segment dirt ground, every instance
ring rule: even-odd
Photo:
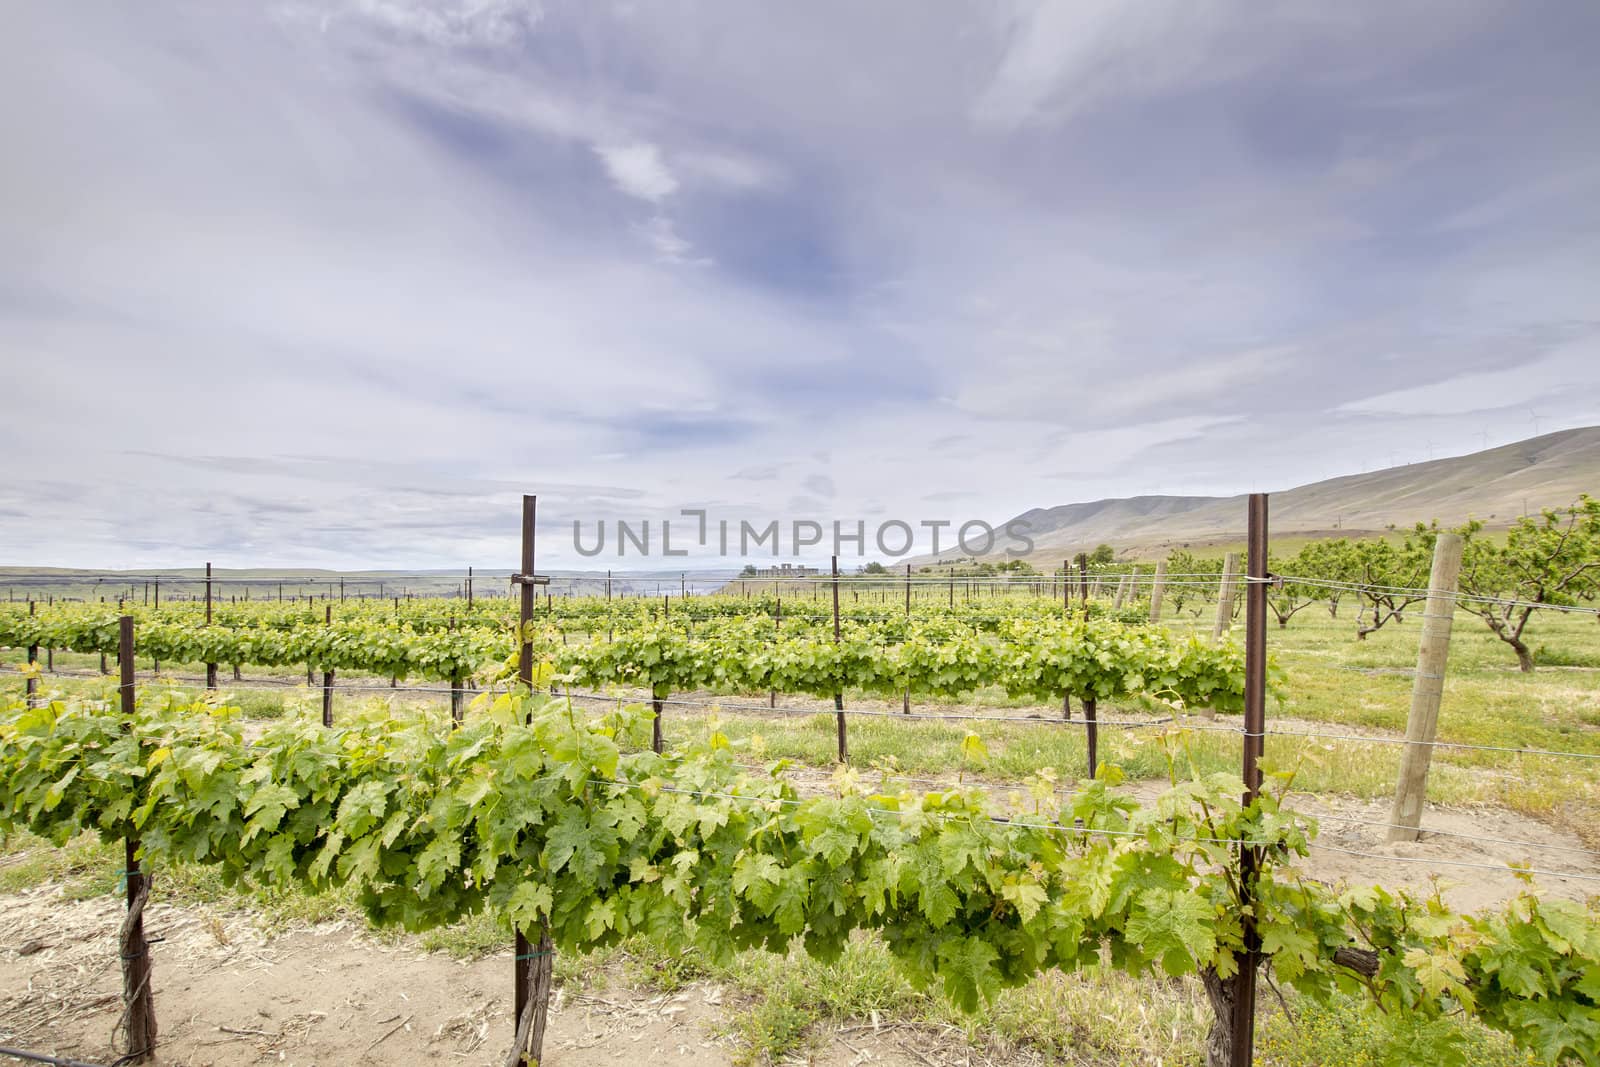
[[[347,922],[334,922],[273,937],[264,936],[248,916],[151,903],[146,918],[153,949],[160,1064],[185,1067],[270,1062],[296,1065],[383,1064],[501,1065],[510,1046],[511,954],[468,963],[380,943]],[[0,1044],[108,1064],[121,993],[114,945],[123,905],[111,896],[68,902],[49,884],[0,900]],[[614,973],[599,992],[574,992],[563,986],[553,1003],[544,1061],[552,1067],[599,1067],[619,1063],[732,1065],[732,1044],[716,1034],[728,992],[716,984],[695,984],[669,996],[630,988]],[[866,1023],[822,1036],[808,1062],[829,1067],[966,1063],[965,1044],[958,1055],[939,1029]]]
[[[511,955],[467,963],[417,950],[413,942],[383,943],[344,920],[268,937],[247,913],[162,904],[158,892],[146,915],[152,941],[161,1064],[188,1067],[245,1063],[324,1064],[501,1064],[510,1042]],[[0,898],[0,1043],[98,1063],[109,1063],[121,992],[115,946],[123,905],[115,896],[69,901],[55,882]],[[1436,829],[1520,841],[1534,840],[1574,851],[1533,854],[1523,846],[1428,835],[1416,843],[1387,845],[1381,828],[1338,820],[1385,821],[1384,805],[1299,798],[1298,808],[1323,818],[1320,842],[1349,852],[1316,849],[1303,870],[1314,878],[1425,887],[1437,871],[1453,906],[1469,910],[1490,907],[1516,894],[1521,882],[1501,870],[1446,866],[1441,860],[1499,868],[1512,860],[1600,877],[1600,858],[1586,852],[1575,837],[1503,810],[1430,810],[1427,822]],[[582,991],[564,986],[553,1006],[545,1062],[552,1067],[599,1067],[616,1063],[733,1064],[734,1044],[721,1033],[742,994],[705,982],[669,995],[632,987],[616,969]],[[986,1062],[956,1030],[867,1019],[817,1034],[809,1050],[788,1062],[836,1067],[938,1067]],[[1536,881],[1543,892],[1581,900],[1600,888],[1600,883],[1540,876]],[[1348,852],[1420,858],[1428,863],[1393,863]]]

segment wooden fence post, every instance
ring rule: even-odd
[[[1451,533],[1439,534],[1434,548],[1428,598],[1425,607],[1407,729],[1407,745],[1403,752],[1387,839],[1392,842],[1417,840],[1425,800],[1427,781],[1442,698],[1443,684],[1456,603],[1455,599],[1464,546],[1461,536]]]
[[[142,872],[138,855],[140,844],[137,834],[130,832],[124,836],[124,846],[127,912],[121,931],[120,944],[123,978],[123,997],[129,1053],[117,1062],[142,1064],[151,1058],[156,1044],[157,1032],[151,985],[151,961],[144,931],[143,914],[149,891],[148,879]],[[131,729],[135,708],[134,675],[134,620],[126,615],[119,618],[120,704],[125,730]]]
[[[1239,566],[1239,553],[1231,552],[1226,555],[1220,581],[1218,602],[1213,634],[1213,639],[1219,639],[1226,634],[1231,626],[1235,593],[1236,578]]]
[[[1166,582],[1168,566],[1166,559],[1157,560],[1151,590],[1150,611],[1149,618],[1152,623],[1160,621],[1164,588]]]

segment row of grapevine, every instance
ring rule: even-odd
[[[1243,695],[1243,659],[1237,646],[1175,637],[1164,630],[1106,620],[1050,616],[996,619],[986,632],[947,619],[895,618],[844,624],[837,643],[828,629],[751,617],[694,621],[633,615],[609,617],[610,629],[572,644],[564,632],[537,618],[526,634],[557,676],[581,687],[642,686],[657,696],[705,689],[753,693],[778,692],[827,696],[846,691],[953,698],[995,685],[1014,697],[1059,700],[1063,695],[1093,701],[1135,698],[1237,711]],[[299,617],[294,624],[239,627],[158,618],[139,623],[139,650],[161,661],[368,671],[391,677],[454,680],[503,669],[515,653],[515,631],[472,626],[420,631],[377,618],[332,622]],[[117,648],[117,618],[103,610],[69,608],[32,615],[0,611],[0,645],[111,653]]]
[[[1254,804],[1240,804],[1244,783],[1231,774],[1181,781],[1146,808],[1115,792],[1111,767],[1058,811],[1046,784],[1028,815],[996,822],[978,792],[860,791],[843,778],[829,796],[802,796],[780,773],[750,774],[720,736],[669,761],[653,753],[622,753],[619,739],[642,729],[649,713],[632,707],[591,719],[520,689],[447,734],[425,720],[355,719],[329,731],[297,720],[278,723],[248,742],[228,709],[145,697],[130,718],[96,702],[11,705],[0,714],[0,831],[24,827],[60,843],[85,830],[140,840],[147,864],[210,863],[229,881],[264,887],[354,885],[373,922],[423,930],[487,909],[521,931],[547,931],[558,949],[581,953],[642,933],[722,959],[749,946],[836,958],[855,930],[876,930],[913,981],[939,984],[963,1009],[1047,970],[1112,966],[1132,973],[1201,974],[1210,984],[1232,975],[1246,942],[1237,873],[1242,848],[1263,856],[1250,902],[1261,953],[1279,983],[1321,1000],[1341,990],[1370,996],[1374,1023],[1394,1033],[1396,1062],[1449,1063],[1457,1028],[1436,1024],[1449,1015],[1471,1014],[1554,1064],[1565,1057],[1600,1063],[1600,924],[1581,906],[1524,894],[1495,915],[1457,915],[1438,900],[1363,888],[1339,892],[1294,873],[1316,825],[1280,807],[1293,775],[1274,773]]]
[[[832,611],[827,605],[768,594],[747,597],[715,596],[653,600],[608,600],[597,597],[563,598],[539,602],[535,615],[571,632],[593,632],[654,619],[707,620],[764,616],[790,626],[831,623]],[[502,603],[480,601],[470,605],[444,600],[415,600],[392,607],[387,603],[351,602],[333,605],[262,602],[217,606],[213,613],[214,623],[231,628],[293,629],[323,621],[325,607],[332,606],[340,621],[369,621],[403,625],[419,633],[463,627],[507,627],[516,623],[516,612]],[[990,632],[1007,620],[1059,618],[1064,614],[1061,603],[1037,598],[1010,598],[945,605],[919,602],[909,610],[885,610],[882,605],[841,603],[840,618],[865,622],[902,618],[946,621],[971,630]],[[203,602],[178,602],[156,608],[72,602],[50,605],[49,612],[128,613],[144,624],[157,621],[198,623],[204,616]],[[1074,602],[1071,613],[1137,623],[1148,613],[1131,607],[1116,612],[1098,600],[1086,606]],[[25,604],[0,604],[0,612],[26,612]]]

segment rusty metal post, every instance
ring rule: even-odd
[[[213,584],[212,580],[213,570],[211,562],[207,562],[205,566],[205,623],[208,627],[212,624],[213,608]],[[206,662],[206,689],[211,690],[217,689],[218,664],[214,662]]]
[[[523,495],[521,560],[519,590],[520,595],[518,641],[519,645],[518,678],[531,692],[533,679],[533,646],[528,637],[527,628],[531,623],[534,615],[536,591],[531,579],[535,572],[536,495]]]
[[[1097,750],[1098,742],[1097,703],[1094,697],[1086,697],[1081,699],[1086,725],[1087,755],[1089,774],[1091,780],[1097,776],[1098,767]]]
[[[776,604],[774,620],[775,624],[775,639],[781,630],[782,622],[782,606],[781,593],[777,592],[777,585],[775,581],[774,586]],[[772,688],[769,692],[769,708],[776,708],[777,691]]]
[[[458,674],[451,677],[450,709],[452,724],[452,729],[459,727],[463,721],[463,708],[464,690],[463,679]],[[448,630],[453,633],[456,628],[456,618],[452,615],[448,622]]]
[[[28,707],[33,707],[38,687],[37,678],[33,673],[29,673],[25,680],[25,699]],[[36,642],[27,647],[27,663],[31,667],[38,663],[39,646]],[[29,617],[36,616],[36,602],[30,598],[29,603]]]
[[[905,614],[909,621],[911,614],[912,588],[912,565],[907,562],[906,567],[905,598]],[[903,714],[910,714],[910,689],[908,685],[903,694]]]
[[[1063,613],[1064,617],[1070,618],[1071,610],[1071,592],[1072,588],[1071,575],[1071,561],[1064,559],[1062,563],[1062,579]]]
[[[157,1033],[151,985],[151,964],[142,915],[148,896],[148,883],[141,870],[139,855],[140,843],[136,834],[130,832],[124,835],[124,870],[128,916],[125,921],[120,953],[122,961],[124,999],[128,1039],[128,1055],[118,1062],[142,1063],[149,1060],[154,1050]],[[134,620],[125,614],[119,619],[120,707],[124,720],[124,731],[130,729],[136,711],[134,685]]]
[[[835,693],[837,741],[837,756],[840,763],[848,763],[848,754],[843,696],[842,690]],[[837,647],[841,642],[840,612],[839,601],[839,579],[838,558],[835,554],[831,559],[831,572],[833,624],[834,642]]]
[[[331,727],[333,723],[333,691],[335,679],[335,672],[330,666],[324,665],[324,671],[322,677],[322,722],[325,727]],[[325,609],[325,626],[331,626],[331,616],[332,608],[329,604]]]
[[[1262,493],[1252,493],[1248,502],[1244,723],[1242,770],[1246,788],[1242,803],[1248,806],[1257,801],[1262,779],[1259,763],[1264,751],[1268,591],[1268,496]],[[1260,944],[1252,913],[1254,889],[1261,860],[1259,849],[1241,847],[1239,881],[1245,949],[1234,980],[1231,1026],[1232,1067],[1249,1067],[1253,1062],[1256,991]]]
[[[1086,553],[1079,553],[1077,558],[1078,566],[1078,579],[1080,590],[1080,600],[1084,618],[1087,620],[1089,613],[1088,607],[1089,595],[1088,558]]]

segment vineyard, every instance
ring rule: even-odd
[[[1423,751],[1435,764],[1425,795],[1552,811],[1535,784],[1593,805],[1600,711],[1586,675],[1563,680],[1571,710],[1486,707],[1425,735],[1383,703],[1424,678],[1334,672],[1390,662],[1407,616],[1456,605],[1488,622],[1464,665],[1490,672],[1495,646],[1512,646],[1511,668],[1583,657],[1597,630],[1581,577],[1535,591],[1502,560],[1518,548],[1467,538],[1460,588],[1429,581],[1440,532],[1422,527],[1396,542],[1312,544],[1291,560],[1173,560],[1013,582],[919,578],[727,585],[715,595],[635,598],[539,596],[529,545],[513,598],[218,603],[210,596],[150,606],[64,600],[0,605],[0,641],[17,684],[0,724],[0,828],[65,846],[87,831],[129,845],[121,873],[134,918],[151,898],[146,872],[201,866],[252,892],[350,893],[374,926],[425,932],[487,916],[517,938],[511,1063],[540,1057],[556,954],[589,955],[640,941],[723,966],[750,949],[834,963],[865,938],[882,945],[907,981],[972,1014],[1049,972],[1197,978],[1215,1017],[1195,1046],[1213,1064],[1251,1061],[1257,972],[1305,1012],[1358,1003],[1390,1063],[1464,1063],[1484,1027],[1541,1062],[1600,1062],[1600,919],[1585,898],[1600,878],[1585,861],[1594,846],[1515,840],[1520,866],[1414,856],[1424,875],[1492,867],[1526,885],[1481,909],[1456,908],[1441,887],[1330,881],[1307,874],[1329,831],[1301,806],[1308,793],[1350,792],[1376,751],[1388,760],[1371,795],[1407,788],[1392,761]],[[135,1059],[156,1043],[147,946],[130,920],[120,955],[134,966],[119,1026]],[[1340,666],[1318,665],[1319,645],[1267,658],[1267,633],[1294,627],[1341,630]],[[303,712],[259,722],[241,713],[242,700],[302,680]],[[1556,616],[1560,648],[1530,645],[1532,610]],[[1316,718],[1300,708],[1321,684],[1335,713]],[[1534,542],[1584,514],[1575,511],[1525,535]]]

